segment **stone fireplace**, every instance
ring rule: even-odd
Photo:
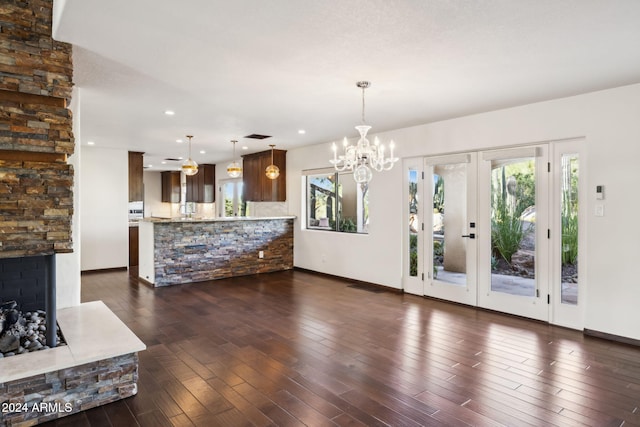
[[[137,392],[138,352],[146,347],[101,301],[56,310],[56,288],[65,284],[55,283],[55,254],[71,253],[73,249],[72,231],[74,170],[68,159],[74,152],[72,113],[68,107],[72,92],[72,50],[70,45],[54,40],[51,35],[53,0],[3,0],[0,4],[0,302],[15,300],[22,310],[44,310],[46,314],[47,345],[53,348],[0,358],[0,425],[32,425],[130,396]],[[56,318],[68,345],[54,347]]]

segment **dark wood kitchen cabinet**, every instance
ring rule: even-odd
[[[129,179],[128,183],[129,189],[129,202],[138,201],[144,201],[143,176],[143,152],[128,152],[128,167]]]
[[[205,203],[211,203],[215,202],[215,164],[203,164],[198,166],[198,173],[195,175],[186,177],[186,202]]]
[[[280,176],[274,180],[267,178],[265,172],[266,168],[271,164],[272,158],[271,150],[251,154],[243,156],[243,183],[244,199],[247,201],[286,201],[286,150],[273,150],[273,163],[280,169]]]
[[[162,194],[161,201],[168,203],[180,203],[180,176],[181,172],[177,171],[166,171],[161,173],[161,182]]]
[[[131,267],[139,265],[139,228],[136,224],[136,226],[129,226],[129,266]]]

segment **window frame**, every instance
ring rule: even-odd
[[[305,212],[305,221],[304,230],[325,231],[361,235],[369,235],[369,207],[368,203],[369,187],[369,183],[359,186],[354,180],[355,188],[355,200],[352,201],[352,205],[355,205],[355,222],[353,215],[347,216],[343,214],[344,196],[340,194],[345,187],[341,185],[342,180],[347,179],[353,180],[351,171],[337,171],[332,168],[325,168],[302,171],[304,194],[303,200]],[[309,180],[315,177],[321,177],[324,176],[333,181],[333,190],[324,189],[324,192],[329,192],[334,194],[328,196],[334,198],[333,207],[334,205],[332,218],[327,218],[328,222],[327,225],[312,225],[310,221],[315,220],[321,221],[321,219],[312,218],[312,197],[310,193],[310,185]],[[346,224],[347,218],[350,222],[348,223],[349,229],[345,229],[340,224]]]

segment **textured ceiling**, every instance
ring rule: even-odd
[[[193,158],[200,163],[230,161],[233,138],[253,152],[267,149],[270,142],[283,150],[358,135],[353,128],[360,120],[361,94],[354,82],[369,79],[373,85],[366,93],[366,119],[375,132],[640,82],[640,1],[634,0],[348,0],[242,0],[228,1],[208,0],[172,1],[160,0],[54,0],[54,38],[74,44],[75,83],[80,89],[80,142],[145,152],[145,164],[154,164],[153,169],[169,168],[160,164],[161,158],[187,156],[187,146],[175,140],[193,133]],[[274,136],[262,141],[241,138],[254,132]],[[163,114],[168,109],[175,111],[174,117]]]

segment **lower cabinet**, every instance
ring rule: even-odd
[[[138,266],[139,262],[139,226],[129,226],[129,267]]]

